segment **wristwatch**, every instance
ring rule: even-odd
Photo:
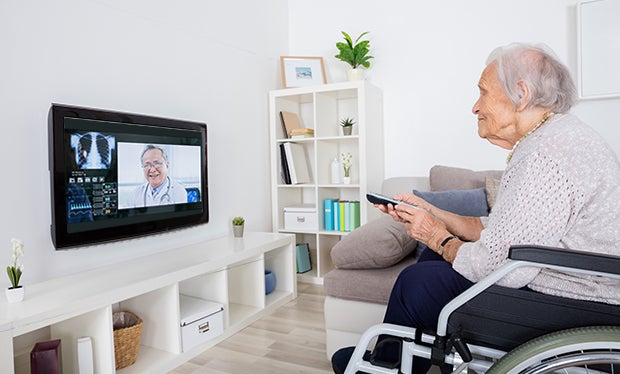
[[[453,239],[457,238],[456,236],[452,235],[450,235],[443,240],[439,247],[438,252],[439,255],[443,255],[444,249],[446,244]]]

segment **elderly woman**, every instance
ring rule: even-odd
[[[532,244],[589,251],[606,254],[620,255],[620,166],[615,154],[599,135],[573,115],[567,113],[575,101],[575,89],[567,68],[543,47],[514,44],[492,51],[478,84],[480,95],[472,110],[477,117],[479,136],[509,151],[506,168],[502,178],[497,200],[489,217],[464,217],[442,210],[411,194],[400,194],[393,197],[423,208],[419,211],[404,204],[377,207],[406,225],[408,234],[428,246],[417,263],[403,270],[393,288],[383,322],[434,330],[441,310],[448,302],[507,261],[509,246],[519,244]],[[620,304],[620,281],[534,268],[523,268],[506,277],[498,284],[515,288],[527,287],[539,292],[573,298],[616,304]],[[345,348],[335,353],[332,361],[336,372],[344,369],[353,349]],[[430,361],[415,357],[413,373],[425,373],[430,367]],[[398,353],[384,352],[385,360],[393,360]]]

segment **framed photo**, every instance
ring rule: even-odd
[[[300,87],[325,84],[326,80],[324,64],[322,57],[294,56],[280,56],[282,76],[282,84],[284,88]]]

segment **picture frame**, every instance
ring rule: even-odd
[[[323,57],[307,56],[280,56],[282,79],[282,84],[283,88],[301,87],[324,84],[327,83],[326,78]]]

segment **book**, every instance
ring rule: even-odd
[[[304,273],[312,269],[310,257],[309,247],[308,243],[300,243],[296,245],[296,267],[297,273]]]
[[[314,130],[310,128],[298,128],[300,129],[295,129],[290,132],[289,135],[291,139],[295,139],[310,138],[314,137]]]
[[[348,232],[352,230],[351,227],[351,202],[349,201],[345,201],[344,204],[344,218],[345,216],[344,223],[344,231]]]
[[[333,222],[334,222],[333,226],[333,230],[338,231],[339,231],[339,221],[340,223],[339,216],[339,201],[340,200],[337,199],[333,200],[332,209]]]
[[[334,201],[337,201],[337,199],[324,199],[324,229],[328,231],[333,231],[334,229],[333,207]]]
[[[292,135],[296,135],[307,134],[314,135],[314,129],[310,128],[296,128],[298,129],[294,129],[289,132],[289,135],[294,136]]]
[[[351,213],[350,211],[351,221],[351,231],[355,230],[356,228],[360,227],[360,201],[352,201],[350,207]]]
[[[345,231],[345,211],[344,206],[345,202],[344,201],[340,201],[338,204],[339,213],[338,214],[339,216],[338,231]]]
[[[281,168],[281,177],[284,184],[291,184],[291,180],[290,175],[288,164],[285,151],[284,144],[280,144],[280,148]]]
[[[288,143],[283,143],[288,169],[290,176],[291,184],[301,184],[310,182],[310,177],[305,149],[301,144],[286,142]]]
[[[301,122],[299,117],[296,113],[285,111],[280,111],[280,116],[282,124],[285,137],[290,137],[291,130],[302,128]]]

